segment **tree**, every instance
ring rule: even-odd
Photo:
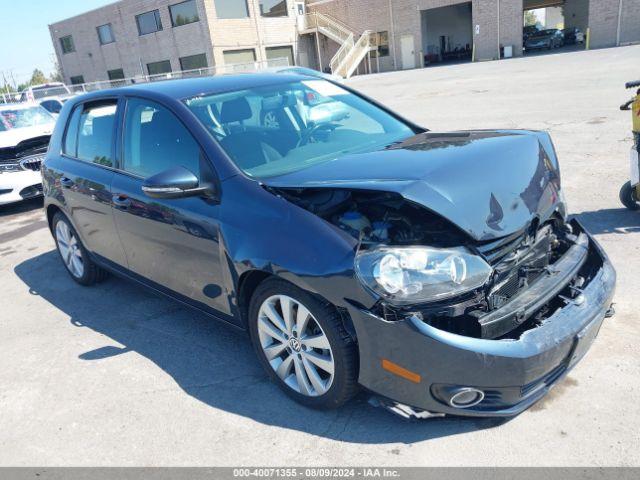
[[[43,84],[47,82],[47,79],[43,72],[40,69],[36,68],[33,72],[31,79],[29,82],[30,85],[34,85]]]
[[[64,79],[60,65],[57,61],[54,61],[54,71],[50,74],[49,79],[50,81],[55,82],[64,82]]]
[[[536,25],[538,23],[538,19],[537,16],[534,11],[531,10],[527,10],[524,17],[525,25],[526,26]]]

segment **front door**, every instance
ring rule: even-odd
[[[116,232],[112,213],[111,184],[114,174],[113,167],[116,121],[117,100],[108,99],[89,102],[76,106],[68,122],[61,155],[48,163],[57,178],[55,184],[59,186],[71,220],[87,249],[92,253],[121,267],[126,267],[126,258]]]
[[[212,201],[198,197],[171,199],[157,199],[148,197],[142,190],[144,179],[176,166],[183,166],[201,178],[206,169],[211,168],[191,134],[172,112],[157,103],[143,99],[132,98],[127,101],[123,132],[123,149],[120,171],[115,174],[112,185],[115,221],[131,272],[160,290],[178,294],[184,300],[202,307],[225,312],[229,311],[227,296],[223,294],[219,250],[219,206]]]
[[[401,38],[401,49],[402,69],[412,69],[416,67],[415,55],[414,36],[412,35],[402,35]]]

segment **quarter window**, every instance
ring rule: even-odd
[[[136,16],[136,20],[140,36],[151,33],[163,30],[159,10],[154,10]]]
[[[260,0],[260,10],[261,16],[266,17],[284,17],[288,16],[287,0]]]
[[[185,167],[198,177],[200,173],[200,148],[184,125],[167,109],[153,102],[140,99],[130,99],[127,104],[124,134],[124,161],[123,170],[145,178],[161,172],[172,167],[181,166]]]
[[[64,144],[64,153],[81,160],[111,167],[113,166],[112,151],[116,109],[116,102],[108,101],[81,105],[75,109],[68,126]]]
[[[170,61],[168,60],[163,60],[163,61],[148,63],[147,67],[149,75],[156,75],[160,74],[169,73],[172,71]]]
[[[106,24],[97,27],[98,36],[101,45],[103,45],[115,42],[115,39],[113,33],[111,24]]]
[[[249,13],[248,6],[246,0],[215,0],[215,6],[217,18],[222,19],[249,18]]]
[[[199,21],[199,17],[195,0],[188,0],[174,5],[170,5],[169,9],[173,28],[175,27]]]
[[[65,54],[75,52],[75,47],[73,39],[74,38],[70,35],[59,38],[63,54]]]

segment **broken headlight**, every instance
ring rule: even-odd
[[[392,303],[400,304],[421,303],[449,298],[478,288],[486,283],[492,272],[491,267],[480,257],[463,248],[455,248],[443,249],[427,247],[383,247],[359,252],[355,262],[357,275],[365,285]]]

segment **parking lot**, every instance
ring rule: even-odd
[[[58,258],[38,200],[0,210],[0,465],[106,465],[167,466],[192,465],[403,465],[529,465],[640,465],[640,386],[639,326],[640,214],[624,210],[618,200],[618,190],[628,177],[628,154],[631,143],[629,114],[617,109],[630,95],[623,83],[639,78],[640,45],[621,48],[553,54],[493,62],[449,66],[352,78],[349,84],[432,130],[516,128],[550,130],[561,162],[565,192],[571,211],[597,236],[618,270],[616,316],[606,321],[590,353],[544,400],[511,421],[448,418],[409,422],[369,405],[365,393],[339,411],[315,412],[292,402],[266,379],[245,336],[128,282],[113,277],[93,289],[74,285]]]

